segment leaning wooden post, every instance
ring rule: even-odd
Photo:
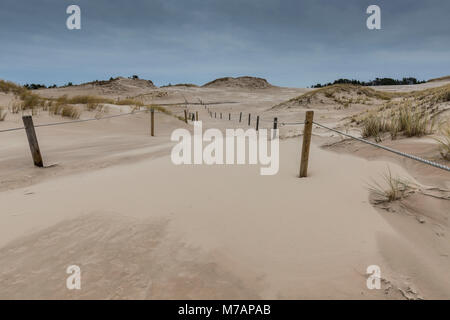
[[[187,111],[185,108],[184,113],[185,122],[187,125],[188,122]]]
[[[29,144],[30,149],[34,163],[35,166],[39,167],[43,167],[43,162],[34,127],[32,116],[23,116],[22,118],[26,132]]]
[[[302,178],[307,177],[308,163],[309,157],[309,153],[311,141],[312,128],[313,122],[314,111],[307,111],[306,114],[304,129],[303,138],[302,152],[301,156],[300,173],[300,178]]]
[[[256,123],[256,131],[260,130],[259,129],[259,118],[261,117],[257,116]]]
[[[151,136],[154,136],[154,108],[151,108]]]
[[[248,126],[250,126],[251,122],[251,115],[249,112],[248,119]]]
[[[198,115],[198,111],[196,111],[196,121],[200,120],[199,119]]]
[[[242,119],[242,112],[240,112],[239,122],[241,123]]]

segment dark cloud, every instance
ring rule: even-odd
[[[279,85],[304,86],[341,77],[350,77],[365,80],[379,76],[414,76],[423,79],[450,73],[450,23],[448,18],[450,0],[420,1],[404,0],[388,1],[347,0],[343,1],[327,0],[146,0],[122,1],[100,0],[44,0],[38,1],[2,0],[0,7],[0,77],[20,82],[64,83],[68,81],[79,82],[119,75],[138,74],[159,84],[182,82],[195,82],[200,84],[220,76],[249,74],[268,78],[272,82]],[[82,12],[82,30],[70,31],[65,28],[66,9],[69,4],[79,4]],[[365,27],[366,9],[371,4],[379,4],[382,10],[382,30],[370,31]]]

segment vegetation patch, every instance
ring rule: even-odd
[[[401,199],[413,192],[413,186],[411,182],[398,176],[394,176],[389,167],[387,173],[382,174],[382,182],[373,181],[373,183],[369,185],[368,190],[373,194],[374,198],[374,202],[379,203],[396,201]]]

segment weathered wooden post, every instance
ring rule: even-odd
[[[188,122],[187,111],[185,108],[184,113],[185,122],[187,125]]]
[[[154,136],[154,108],[151,108],[151,136]]]
[[[306,114],[304,129],[303,138],[302,152],[301,156],[300,173],[300,178],[308,177],[307,176],[309,156],[309,155],[311,140],[312,129],[313,121],[314,111],[307,111]]]
[[[37,138],[32,118],[32,116],[23,116],[22,118],[26,132],[29,145],[33,160],[34,161],[34,165],[38,167],[43,167],[43,162],[39,147]]]
[[[229,113],[229,122],[231,119],[231,113]]]
[[[242,112],[240,112],[239,122],[241,123],[242,119]]]
[[[260,130],[259,129],[259,121],[260,117],[258,116],[257,115],[256,124],[256,131]]]
[[[248,119],[248,126],[250,126],[251,122],[251,115],[249,112]]]
[[[273,130],[273,139],[277,138],[276,137],[276,131],[278,128],[278,119],[276,116],[274,119],[273,128],[274,132]]]
[[[196,111],[196,121],[200,120],[199,119],[198,115],[198,111]]]
[[[192,113],[192,121],[195,121],[195,115],[196,114]]]

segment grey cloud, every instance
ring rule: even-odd
[[[364,80],[378,76],[415,76],[422,79],[449,73],[450,25],[447,15],[450,10],[450,1],[444,0],[421,2],[409,0],[383,1],[349,0],[344,1],[324,0],[177,0],[128,1],[84,0],[47,0],[43,1],[3,0],[0,6],[0,39],[2,46],[0,53],[0,77],[20,82],[64,83],[68,81],[78,82],[134,73],[153,80],[158,84],[181,82],[203,83],[219,76],[248,74],[265,77],[277,85],[306,86],[318,81],[327,81],[339,77],[350,77]],[[371,3],[378,3],[382,9],[382,31],[369,31],[365,26],[365,10]],[[65,28],[65,8],[74,2],[82,8],[82,30],[70,31]]]

